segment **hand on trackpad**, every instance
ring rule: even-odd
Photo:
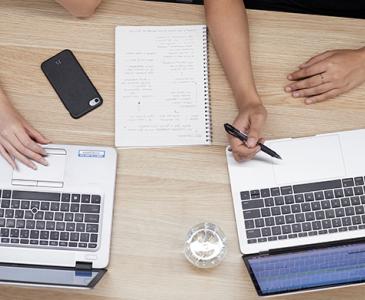
[[[30,168],[22,164],[18,164],[18,170],[13,170],[13,180],[37,181],[54,182],[62,182],[64,177],[65,164],[66,160],[66,155],[52,154],[48,153],[47,160],[49,164],[48,166],[44,166],[40,164],[36,163],[37,167],[37,170],[30,169]]]
[[[286,141],[278,141],[269,144],[283,157],[283,161],[273,161],[274,176],[279,185],[296,182],[309,182],[328,179],[336,177],[345,177],[345,171],[339,138],[337,135],[329,135],[327,136],[322,136],[303,138]]]

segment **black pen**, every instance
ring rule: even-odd
[[[237,138],[243,142],[245,142],[248,140],[248,136],[237,129],[231,125],[225,122],[224,127],[227,133]],[[271,149],[263,144],[259,142],[256,144],[259,145],[262,151],[271,156],[278,159],[282,159],[281,156]]]

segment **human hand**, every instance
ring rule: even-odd
[[[43,156],[47,155],[46,151],[37,143],[44,144],[51,142],[47,139],[31,126],[27,122],[13,107],[0,90],[0,155],[11,165],[13,169],[17,169],[16,159],[33,169],[37,168],[33,161],[39,162],[41,164],[46,166],[48,163]]]
[[[257,145],[258,141],[263,142],[263,140],[261,136],[261,132],[266,120],[267,113],[265,108],[260,101],[256,103],[248,104],[240,108],[240,111],[232,125],[249,136],[247,142],[243,143],[238,139],[230,135],[228,137],[231,147],[234,158],[238,161],[251,160],[260,150],[260,146]]]
[[[354,88],[365,82],[365,48],[353,50],[334,50],[325,52],[313,57],[305,63],[299,66],[300,69],[288,75],[288,79],[295,82],[290,84],[285,87],[285,92],[291,92],[294,98],[304,97],[306,105],[327,100],[333,98]]]

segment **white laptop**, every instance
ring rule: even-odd
[[[240,248],[245,262],[259,295],[265,296],[363,283],[365,279],[365,197],[364,186],[365,164],[365,129],[333,133],[301,138],[293,138],[269,141],[265,144],[278,153],[284,160],[278,160],[260,152],[252,161],[237,163],[228,147],[226,152]]]
[[[27,285],[56,286],[82,288],[91,288],[97,283],[106,271],[109,259],[117,157],[114,148],[100,147],[61,145],[48,145],[44,147],[48,154],[49,167],[37,164],[38,170],[34,171],[23,165],[18,163],[19,170],[14,172],[4,159],[0,158],[0,283]]]

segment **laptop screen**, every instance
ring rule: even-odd
[[[354,283],[360,283],[365,281],[365,242],[357,243],[310,250],[304,250],[296,252],[276,254],[263,256],[255,255],[245,256],[244,259],[257,290],[258,294],[264,296],[310,289],[322,288]]]
[[[89,288],[93,287],[102,276],[106,270],[77,271],[71,268],[60,268],[36,266],[14,265],[7,265],[0,265],[0,283],[28,284],[73,287],[81,287]]]

